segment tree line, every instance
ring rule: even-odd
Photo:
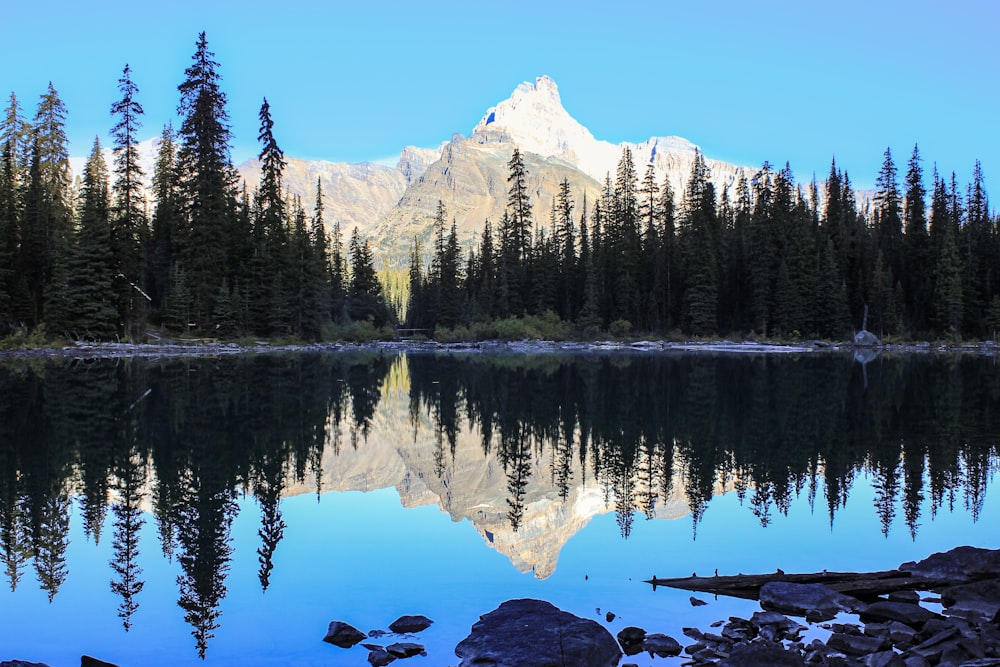
[[[170,331],[225,336],[244,334],[318,339],[327,324],[365,319],[379,327],[390,318],[368,243],[354,230],[346,246],[338,222],[326,233],[323,196],[318,180],[312,208],[285,193],[282,178],[286,162],[274,136],[270,107],[265,97],[259,113],[262,173],[260,184],[251,193],[239,181],[230,156],[231,135],[218,66],[202,32],[179,92],[180,129],[166,125],[160,139],[152,181],[152,212],[147,204],[136,138],[144,116],[131,70],[126,64],[118,84],[122,97],[111,106],[113,164],[107,165],[99,138],[95,140],[79,184],[72,184],[65,127],[66,109],[51,82],[30,123],[13,92],[0,127],[0,334],[43,329],[70,338],[140,338],[150,323]]]
[[[779,170],[765,162],[757,172],[717,191],[703,156],[698,152],[678,202],[668,179],[658,184],[651,162],[640,177],[629,147],[624,149],[613,180],[608,174],[598,201],[575,201],[567,179],[550,205],[547,226],[535,219],[523,159],[516,147],[509,162],[507,207],[496,228],[487,220],[479,241],[464,256],[453,220],[449,231],[446,204],[440,201],[435,215],[429,266],[422,267],[420,242],[414,241],[410,270],[407,321],[412,327],[449,329],[448,336],[490,320],[551,313],[580,333],[679,332],[691,336],[735,335],[840,338],[865,324],[879,335],[957,339],[993,337],[1000,324],[1000,222],[990,213],[980,162],[975,163],[972,181],[962,193],[953,172],[949,181],[933,171],[929,209],[920,154],[915,145],[901,189],[891,151],[886,149],[873,200],[859,203],[848,175],[833,162],[822,192],[815,180],[806,188],[796,184],[789,165]]]
[[[354,228],[347,243],[336,219],[327,227],[321,183],[309,207],[284,189],[285,162],[266,97],[259,111],[261,180],[251,192],[240,182],[230,156],[231,131],[218,66],[202,32],[179,91],[180,128],[163,128],[147,199],[137,145],[144,112],[128,65],[118,81],[121,98],[111,105],[112,164],[96,138],[79,183],[72,183],[65,129],[66,109],[51,83],[29,122],[13,92],[0,124],[0,335],[42,331],[71,338],[139,339],[148,327],[213,336],[328,337],[333,324],[363,321],[378,327],[402,319],[407,326],[453,336],[464,330],[489,334],[489,324],[532,315],[558,322],[564,335],[591,336],[596,332],[841,338],[865,322],[875,334],[913,338],[986,339],[1000,326],[1000,223],[990,209],[979,161],[966,188],[934,171],[928,189],[916,145],[901,186],[892,153],[886,149],[873,200],[859,202],[848,175],[833,162],[825,183],[796,184],[788,165],[778,170],[768,163],[719,191],[700,152],[680,194],[665,179],[658,184],[652,163],[641,173],[627,147],[596,201],[577,200],[567,179],[549,205],[547,223],[537,219],[521,154],[516,148],[509,163],[507,207],[499,222],[485,221],[481,236],[464,249],[444,202],[439,202],[428,249],[415,240],[403,298],[385,291],[371,246]]]

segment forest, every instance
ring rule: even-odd
[[[328,224],[319,180],[311,203],[289,195],[282,182],[285,163],[266,98],[259,109],[261,181],[251,192],[239,179],[230,156],[231,131],[218,65],[203,33],[178,91],[180,127],[164,126],[149,192],[136,148],[144,114],[129,66],[118,81],[121,97],[111,105],[112,164],[108,165],[97,138],[78,183],[72,181],[65,127],[67,111],[51,82],[30,122],[13,92],[0,125],[0,337],[19,340],[144,340],[148,332],[220,338],[259,337],[323,340],[339,337],[352,322],[373,336],[390,335],[395,324],[441,339],[544,337],[647,336],[843,339],[863,325],[883,339],[952,341],[993,339],[1000,322],[1000,221],[990,208],[979,161],[966,187],[933,169],[927,185],[920,151],[915,144],[902,181],[890,150],[885,150],[873,197],[860,200],[847,173],[832,162],[825,182],[796,183],[789,164],[779,169],[767,163],[718,192],[700,153],[680,193],[666,180],[658,184],[651,164],[642,172],[627,148],[597,201],[577,200],[571,183],[564,180],[553,202],[532,201],[524,160],[516,147],[509,162],[507,209],[499,221],[485,220],[481,237],[469,243],[459,239],[446,202],[439,201],[430,238],[414,239],[408,274],[379,273],[376,252],[355,228],[346,241],[335,215]]]

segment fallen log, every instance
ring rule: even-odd
[[[837,591],[863,600],[872,599],[895,591],[929,589],[932,583],[924,579],[911,576],[908,572],[897,570],[858,573],[854,572],[783,573],[779,572],[764,574],[745,574],[702,577],[659,578],[655,576],[645,582],[652,585],[654,590],[659,586],[675,588],[690,591],[749,599],[758,599],[760,588],[768,582],[822,583]],[[934,582],[935,587],[941,582]]]

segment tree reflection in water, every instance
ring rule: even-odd
[[[429,472],[440,481],[442,506],[450,505],[455,465],[471,437],[482,451],[471,452],[494,464],[506,490],[506,519],[515,531],[522,529],[535,486],[564,502],[582,485],[599,487],[609,508],[613,507],[620,532],[627,539],[637,518],[655,516],[657,508],[682,491],[696,529],[712,498],[722,489],[734,490],[755,520],[765,526],[802,496],[812,507],[822,497],[832,524],[859,474],[871,477],[875,510],[886,535],[900,519],[914,539],[928,505],[931,512],[963,510],[978,519],[999,455],[1000,379],[989,361],[970,357],[919,356],[868,363],[866,384],[859,366],[844,356],[306,354],[195,360],[57,362],[0,364],[0,561],[13,591],[30,565],[51,601],[70,572],[66,560],[71,508],[74,496],[80,509],[86,537],[98,542],[110,507],[113,534],[110,589],[120,598],[118,613],[127,631],[143,595],[142,571],[138,564],[144,507],[153,507],[162,553],[180,563],[179,602],[202,656],[218,626],[233,547],[230,534],[241,494],[253,495],[260,509],[258,582],[267,591],[286,526],[280,500],[292,483],[322,489],[324,454],[336,464],[345,431],[352,450],[363,452],[374,429],[384,426],[381,398],[391,391],[407,402],[414,443],[398,437],[398,447],[414,446],[419,423],[429,422],[434,442]]]

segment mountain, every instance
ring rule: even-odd
[[[624,148],[630,149],[640,179],[649,163],[653,163],[658,186],[668,177],[679,204],[698,146],[677,136],[652,137],[640,143],[615,144],[597,139],[563,107],[556,82],[544,75],[533,82],[520,83],[509,98],[488,109],[467,137],[457,133],[436,148],[405,147],[394,166],[371,162],[353,164],[303,160],[289,156],[283,182],[291,195],[301,197],[307,211],[312,209],[318,180],[322,185],[328,228],[338,219],[345,239],[355,226],[371,240],[380,257],[391,263],[406,263],[416,237],[429,249],[432,220],[440,199],[457,225],[462,244],[476,243],[486,220],[497,223],[506,208],[508,163],[515,147],[520,149],[527,168],[536,224],[547,225],[550,207],[563,178],[569,181],[579,217],[585,198],[590,209],[599,196],[606,176],[613,179]],[[705,158],[718,193],[727,186],[731,189],[746,168]],[[141,162],[147,181],[151,179],[160,139],[156,137],[139,144]],[[251,158],[236,167],[241,178],[251,190],[260,182],[260,161]],[[85,158],[71,158],[73,174],[81,174]],[[111,149],[105,150],[110,169]]]
[[[474,242],[486,219],[498,221],[506,207],[508,162],[515,147],[521,150],[528,173],[536,223],[545,225],[560,182],[565,178],[570,182],[579,215],[584,197],[592,204],[599,197],[602,183],[609,176],[613,179],[624,149],[629,148],[641,179],[646,164],[653,163],[658,185],[668,177],[679,202],[698,147],[680,137],[653,137],[641,143],[614,144],[598,140],[563,108],[555,81],[543,75],[533,83],[521,83],[509,98],[487,110],[468,138],[458,134],[443,146],[439,159],[428,165],[422,176],[408,187],[398,203],[375,224],[371,234],[374,245],[391,258],[406,258],[415,237],[429,247],[430,231],[438,200],[444,201],[456,223],[462,242]],[[717,191],[728,185],[731,190],[745,168],[706,158]]]

